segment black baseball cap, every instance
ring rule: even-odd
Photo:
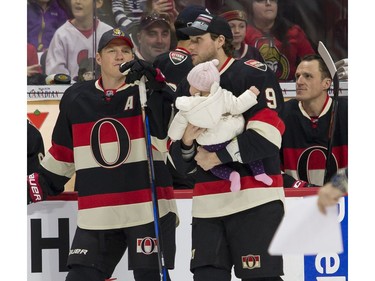
[[[197,5],[188,5],[190,6],[186,6],[178,15],[175,21],[176,22],[180,23],[186,27],[190,26],[200,14],[210,14],[208,10],[203,6]]]
[[[223,17],[215,15],[209,14],[200,14],[192,24],[191,26],[184,28],[180,29],[181,32],[187,35],[191,36],[195,36],[202,35],[206,33],[212,33],[218,35],[222,35],[228,39],[233,39],[232,31],[227,21]]]
[[[178,15],[174,23],[176,34],[177,39],[180,40],[188,40],[189,36],[181,32],[179,29],[191,26],[191,25],[200,14],[210,14],[208,10],[203,6],[197,5],[189,5],[184,8]]]
[[[100,39],[98,47],[98,52],[99,52],[109,44],[112,40],[120,38],[120,39],[124,40],[129,47],[133,48],[134,46],[131,39],[123,30],[119,28],[114,28],[116,29],[112,29],[105,32]]]
[[[142,31],[142,29],[146,29],[150,27],[156,23],[161,23],[168,27],[169,29],[171,28],[169,16],[164,14],[159,14],[154,12],[154,13],[144,15],[143,17],[142,15],[140,22],[139,27]]]

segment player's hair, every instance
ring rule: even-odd
[[[234,51],[234,47],[232,43],[233,39],[231,39],[225,38],[225,42],[223,46],[223,49],[225,53],[228,57],[233,57]],[[216,40],[219,36],[219,35],[212,33],[210,33],[211,38],[212,40]]]
[[[319,71],[320,71],[322,75],[322,79],[328,78],[331,79],[331,76],[328,68],[323,60],[320,55],[316,54],[309,54],[311,55],[307,55],[302,58],[301,62],[306,61],[312,61],[317,60],[319,64]]]

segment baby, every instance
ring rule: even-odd
[[[211,152],[217,151],[224,148],[231,140],[244,131],[245,121],[242,113],[246,111],[257,103],[257,97],[260,91],[254,86],[252,86],[238,97],[234,96],[231,92],[220,87],[220,74],[217,68],[219,61],[215,58],[214,60],[198,64],[188,74],[187,79],[190,85],[190,96],[177,97],[176,102],[176,106],[179,110],[172,122],[168,131],[168,135],[173,141],[181,139],[185,131],[186,126],[190,123],[198,127],[207,129],[197,137],[196,141],[206,149]],[[214,167],[210,170],[214,175],[220,178],[229,180],[231,183],[230,187],[231,191],[237,191],[241,189],[240,174],[227,165],[223,164]],[[262,161],[258,160],[248,164],[256,180],[260,181],[270,186],[274,180],[265,173]]]

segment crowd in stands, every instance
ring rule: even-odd
[[[282,8],[290,6],[286,0],[253,0],[249,1],[237,0],[233,1],[189,0],[140,0],[136,1],[120,0],[96,0],[96,7],[92,6],[93,1],[85,0],[27,0],[28,84],[43,84],[45,76],[59,74],[69,75],[72,83],[83,79],[77,74],[87,70],[87,61],[93,61],[90,65],[90,71],[95,79],[101,74],[94,59],[99,39],[103,32],[113,27],[121,27],[130,35],[136,47],[134,52],[152,63],[158,55],[177,48],[177,41],[175,23],[179,13],[188,5],[199,5],[204,7],[212,14],[217,14],[223,17],[229,22],[233,32],[234,58],[251,58],[266,63],[275,73],[280,82],[295,80],[294,76],[297,65],[305,55],[315,53],[317,44],[316,38],[311,38],[298,23],[291,21],[299,17],[293,16]],[[162,17],[169,26],[165,25],[169,30],[156,34],[149,24],[152,17]],[[343,41],[343,35],[336,40]],[[35,50],[38,56],[35,60]],[[85,68],[80,70],[80,65]]]

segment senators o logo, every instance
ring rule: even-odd
[[[122,164],[126,160],[129,155],[130,149],[130,138],[128,133],[125,127],[118,120],[111,118],[107,118],[97,121],[93,126],[90,139],[91,143],[91,148],[94,158],[101,167],[108,168],[114,168]],[[106,159],[102,146],[101,135],[106,135],[106,132],[112,134],[116,135],[117,140],[116,141],[118,149],[117,154],[114,160],[110,160]],[[114,130],[110,132],[107,130]],[[104,132],[101,130],[105,130]]]
[[[257,262],[254,256],[247,256],[246,261],[247,266],[248,268],[252,268],[255,267],[255,266]]]
[[[249,255],[245,256],[242,256],[242,264],[244,269],[249,269],[260,268],[260,256],[258,255]]]
[[[155,252],[157,252],[157,247],[156,240],[153,238],[149,237],[145,237],[138,242],[140,250],[143,254],[149,255]]]
[[[321,153],[324,157],[325,160],[326,158],[327,152],[327,148],[322,146],[313,146],[303,151],[300,156],[298,160],[297,167],[297,171],[299,179],[309,182],[310,182],[309,177],[308,171],[310,170],[309,164],[311,164],[311,160],[310,159],[312,154],[315,153]],[[329,165],[332,169],[328,172],[328,176],[329,178],[334,174],[332,173],[338,169],[337,161],[334,154],[331,154],[331,159]],[[326,162],[322,163],[320,168],[323,170],[326,168]]]

